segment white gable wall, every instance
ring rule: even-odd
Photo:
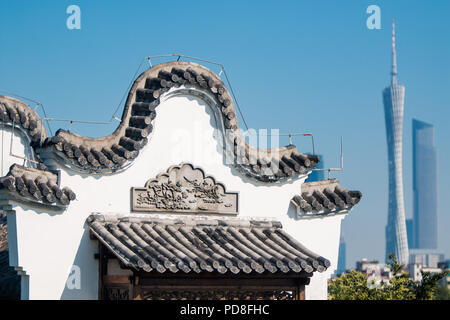
[[[300,192],[301,185],[306,177],[283,184],[265,184],[251,181],[247,178],[243,177],[230,165],[226,165],[218,144],[214,137],[214,129],[222,125],[216,122],[215,115],[206,102],[198,97],[183,95],[173,95],[158,106],[153,132],[146,147],[140,151],[140,155],[128,169],[116,174],[96,176],[76,173],[66,168],[61,168],[53,159],[46,159],[46,164],[52,167],[61,169],[61,186],[69,186],[76,193],[77,197],[64,212],[52,212],[19,206],[14,207],[16,219],[18,240],[17,263],[29,276],[29,299],[96,299],[98,295],[98,265],[93,254],[97,252],[97,242],[90,239],[85,224],[86,218],[93,212],[121,214],[126,215],[130,214],[131,204],[131,187],[143,187],[146,181],[167,170],[170,166],[186,162],[203,169],[206,175],[210,175],[226,186],[227,191],[239,191],[239,217],[272,217],[282,222],[284,229],[311,250],[327,258],[332,262],[332,266],[323,274],[315,273],[310,284],[306,290],[306,297],[313,299],[327,299],[327,278],[336,269],[340,230],[341,216],[310,220],[296,220],[294,212],[290,205],[291,198]],[[66,284],[72,265],[79,266],[81,273],[81,288],[69,289]],[[133,213],[133,215],[150,215],[151,213]]]
[[[31,166],[31,163],[27,160],[24,165],[24,160],[13,156],[13,155],[33,160],[35,159],[34,152],[30,145],[30,141],[26,133],[20,128],[16,126],[13,130],[11,125],[1,124],[0,127],[0,139],[1,143],[0,148],[0,176],[4,176],[8,173],[10,166],[16,163],[23,165]]]

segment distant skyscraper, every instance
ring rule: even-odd
[[[336,272],[338,276],[346,272],[346,244],[343,237],[341,236],[340,240],[338,258],[337,270]]]
[[[398,260],[402,264],[408,264],[408,247],[404,207],[402,164],[402,142],[405,87],[397,83],[397,70],[395,40],[395,26],[393,22],[392,45],[392,62],[391,85],[383,90],[383,97],[387,138],[388,154],[389,188],[388,219],[386,229],[386,260],[391,253],[395,254]]]
[[[406,223],[407,237],[408,247],[409,249],[414,248],[414,240],[413,223],[413,219],[406,219]]]
[[[312,171],[310,175],[308,177],[306,181],[307,182],[319,181],[327,179],[325,177],[325,171]],[[317,165],[316,168],[319,169],[324,169],[324,159],[322,155],[318,155],[320,159],[320,161]]]
[[[414,247],[418,249],[437,249],[437,152],[434,143],[434,127],[430,124],[414,119],[412,123],[413,145],[413,186],[414,208]]]

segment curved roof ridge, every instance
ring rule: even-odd
[[[0,95],[0,122],[20,126],[30,138],[32,145],[36,146],[38,145],[47,138],[47,133],[45,128],[39,115],[24,102],[11,97]]]
[[[272,149],[261,149],[249,146],[239,131],[237,116],[232,97],[220,77],[209,69],[196,63],[184,61],[173,61],[154,66],[141,74],[135,81],[129,92],[120,123],[113,133],[107,136],[97,138],[85,137],[59,128],[54,137],[46,138],[39,152],[52,152],[62,159],[63,164],[70,164],[73,169],[93,173],[111,173],[121,169],[138,157],[140,151],[148,142],[148,137],[153,129],[152,123],[156,116],[156,108],[160,102],[160,98],[173,87],[188,85],[194,86],[201,90],[208,91],[215,99],[218,110],[222,116],[221,122],[226,133],[226,143],[233,145],[233,164],[245,175],[254,179],[266,182],[272,182],[293,177],[304,174],[316,166],[320,160],[318,156],[299,153],[294,145]]]

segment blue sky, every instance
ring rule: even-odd
[[[391,20],[395,18],[396,26],[399,81],[406,86],[404,129],[404,175],[406,216],[412,217],[412,174],[411,120],[415,118],[434,124],[439,166],[439,242],[441,251],[450,257],[450,216],[444,202],[449,198],[450,158],[450,40],[450,1],[443,0],[427,1],[187,1],[0,1],[0,90],[13,92],[40,101],[50,117],[108,122],[143,57],[156,54],[178,53],[217,61],[225,65],[249,128],[279,128],[281,132],[311,132],[315,135],[317,152],[324,155],[325,167],[339,166],[339,136],[344,136],[344,172],[334,174],[345,188],[362,190],[363,200],[344,221],[343,230],[347,245],[348,267],[353,267],[356,260],[364,257],[383,260],[385,247],[384,228],[387,218],[387,152],[381,91],[389,82],[391,58]],[[73,125],[73,131],[87,136],[102,136],[110,133],[118,124],[107,125]],[[81,7],[81,30],[69,30],[66,26],[66,8],[73,3]],[[373,4],[381,7],[381,30],[369,30],[366,26],[366,8]],[[301,151],[311,152],[310,141],[304,138],[295,138],[294,142]],[[67,128],[66,123],[52,123],[53,132],[60,127]]]

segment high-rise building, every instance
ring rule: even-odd
[[[392,62],[391,85],[383,90],[383,96],[387,139],[388,155],[389,191],[388,216],[386,231],[386,261],[390,254],[395,254],[399,262],[406,265],[408,262],[408,246],[404,208],[403,185],[402,162],[402,142],[405,87],[397,83],[397,70],[395,40],[395,26],[393,22],[392,43]]]
[[[305,182],[309,182],[320,181],[327,179],[325,177],[325,171],[321,171],[313,170]],[[320,161],[317,165],[315,169],[324,169],[324,162],[323,155],[318,155],[320,159]]]
[[[444,261],[444,254],[440,253],[435,253],[432,252],[428,253],[411,253],[409,262],[412,264],[418,264],[423,266],[435,268],[438,267],[439,263]]]
[[[338,276],[346,272],[346,244],[343,237],[341,235],[339,247],[338,258],[337,268],[336,272]]]
[[[413,146],[413,188],[414,210],[414,226],[413,230],[414,240],[414,248],[421,249],[436,249],[437,247],[437,151],[434,142],[434,127],[430,124],[414,119],[412,122]]]
[[[414,224],[413,223],[413,219],[406,219],[406,220],[407,240],[409,249],[414,248],[414,235],[413,228]]]

